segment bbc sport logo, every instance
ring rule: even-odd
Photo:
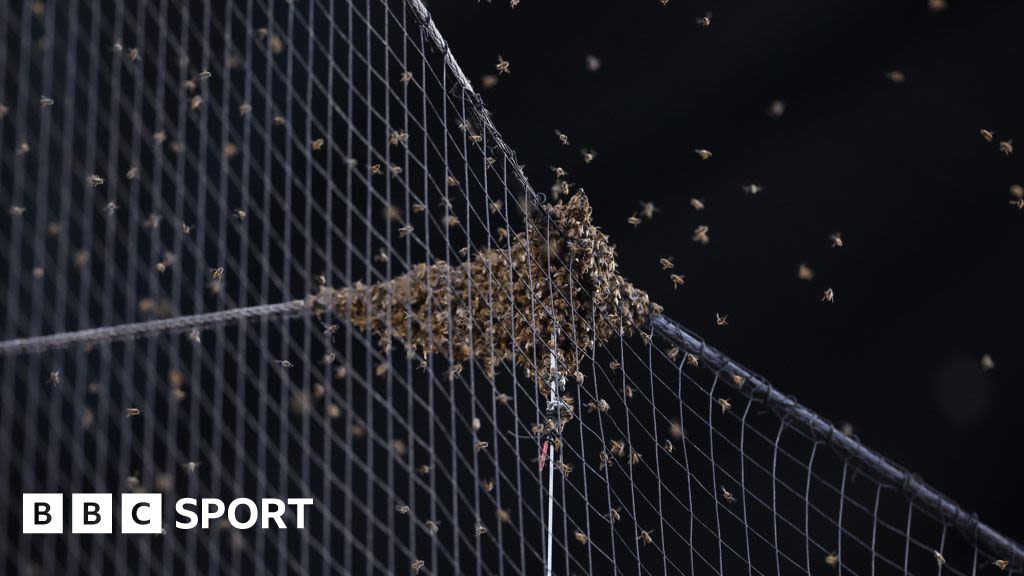
[[[289,529],[286,517],[289,507],[294,507],[294,529],[305,529],[306,508],[314,503],[313,498],[263,498],[258,501],[247,498],[237,498],[226,504],[219,498],[181,498],[175,504],[176,519],[173,526],[178,530],[209,529],[211,520],[225,518],[232,527],[243,530],[254,528],[258,524],[261,529]],[[110,493],[72,493],[70,509],[71,534],[113,534],[115,513],[114,495]],[[158,534],[163,532],[163,495],[158,493],[127,493],[120,495],[120,532],[124,534]],[[65,495],[60,493],[24,493],[22,502],[23,534],[62,534],[65,530]]]

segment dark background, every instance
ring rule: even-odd
[[[785,1],[702,4],[678,0],[606,2],[524,0],[514,11],[505,1],[490,3],[462,0],[429,3],[435,21],[477,90],[501,53],[511,64],[511,73],[482,95],[497,125],[519,156],[537,191],[546,192],[554,177],[548,166],[563,166],[591,198],[597,221],[618,244],[622,272],[665,306],[667,313],[830,420],[850,422],[863,442],[907,467],[1009,537],[1024,541],[1019,471],[1022,358],[1024,212],[1010,205],[1009,185],[1024,182],[1020,153],[1004,158],[997,141],[1021,136],[1021,31],[1024,3],[950,1],[946,11],[931,12],[926,2]],[[661,211],[635,229],[625,222],[641,200],[654,201]],[[687,283],[676,292],[657,262],[660,256],[673,256]],[[702,247],[690,241],[694,227],[710,225],[711,244]],[[785,101],[785,115],[773,120],[765,111],[775,98]],[[590,166],[583,163],[579,148],[594,148],[599,156]],[[811,282],[796,277],[801,261],[815,270]],[[602,60],[598,73],[585,70],[588,52]],[[740,187],[753,182],[765,188],[757,196],[746,195]],[[831,249],[829,234],[841,231],[846,246]],[[896,68],[907,76],[904,83],[891,83],[886,74]],[[693,149],[709,148],[715,156],[702,163]],[[695,23],[709,9],[713,13],[710,29]],[[987,352],[996,365],[985,373],[979,359]],[[571,147],[559,145],[554,129],[570,135]],[[700,214],[688,205],[693,196],[707,205]],[[727,327],[715,326],[715,312],[729,315]],[[993,144],[981,139],[981,127],[996,132]],[[834,289],[835,304],[821,302],[824,289]]]

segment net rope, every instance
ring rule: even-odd
[[[0,499],[0,565],[5,573],[418,573],[535,574],[544,570],[547,534],[552,535],[554,573],[733,574],[1020,573],[1022,548],[672,321],[615,272],[613,250],[582,196],[537,195],[420,0],[174,2],[0,1],[0,202],[9,221],[0,230],[1,325]],[[162,492],[166,526],[179,497],[315,497],[305,530],[239,530],[219,521],[208,529],[107,537],[22,535],[20,497],[23,492]],[[564,410],[547,412],[551,378],[565,377]],[[544,440],[556,446],[551,459],[541,457]]]

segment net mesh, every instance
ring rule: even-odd
[[[9,573],[188,572],[530,574],[543,572],[550,528],[554,573],[739,574],[1013,573],[1022,559],[1020,548],[672,322],[615,272],[614,250],[594,227],[584,195],[548,200],[534,193],[419,1],[67,1],[0,1],[0,201],[8,219],[0,230],[0,277],[3,385],[0,389],[0,568]],[[22,535],[20,493],[163,492],[164,535]],[[173,529],[175,499],[314,497],[305,530],[241,530],[216,520],[207,531]],[[547,411],[552,382],[565,377],[561,410]],[[557,470],[552,492],[545,478]]]

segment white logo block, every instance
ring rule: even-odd
[[[24,493],[23,498],[23,507],[22,511],[23,523],[23,534],[58,534],[63,533],[63,495],[58,493]]]
[[[81,534],[111,534],[113,530],[113,495],[109,493],[73,493],[72,498],[71,523],[72,527],[72,533]]]
[[[126,493],[121,495],[121,532],[128,534],[159,534],[162,530],[162,495],[158,493]]]

